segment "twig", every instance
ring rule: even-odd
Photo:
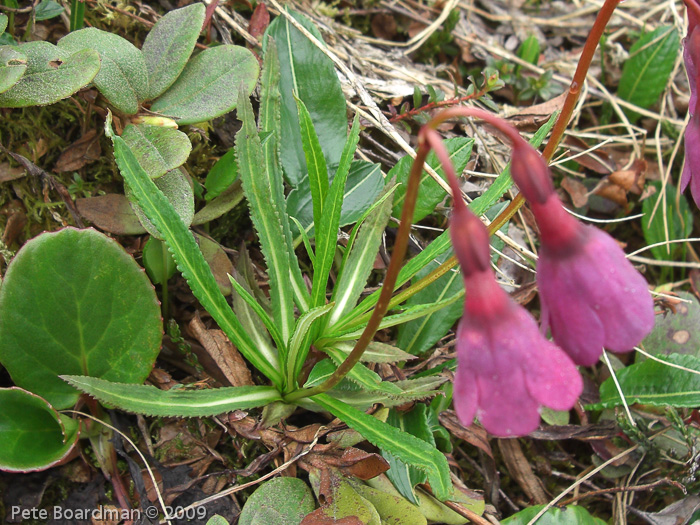
[[[622,487],[615,487],[604,489],[590,491],[568,499],[561,502],[560,506],[565,506],[585,498],[598,496],[607,494],[631,492],[638,492],[650,490],[659,487],[659,486],[670,485],[679,489],[686,493],[686,488],[681,483],[667,478],[664,478],[650,484]]]

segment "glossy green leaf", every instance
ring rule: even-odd
[[[96,87],[115,108],[126,114],[136,114],[139,109],[139,102],[145,99],[148,87],[148,80],[146,63],[140,50],[127,40],[115,34],[93,28],[87,28],[69,33],[58,42],[59,47],[71,53],[75,53],[87,49],[93,49],[99,53],[101,64],[99,72],[95,77],[93,81]]]
[[[413,217],[413,222],[418,222],[434,211],[436,206],[447,197],[447,192],[424,170],[421,176],[420,186]],[[406,155],[397,162],[387,175],[388,180],[396,177],[396,182],[400,184],[395,193],[392,214],[396,217],[401,217],[408,179],[413,160],[410,156]],[[473,139],[460,137],[445,140],[444,144],[449,154],[457,174],[461,174],[466,167],[472,152]],[[446,181],[446,176],[435,153],[431,151],[426,159],[426,163],[437,172],[442,179]]]
[[[238,519],[238,525],[298,525],[304,517],[315,509],[315,501],[310,487],[301,479],[288,477],[279,477],[268,481],[259,486],[246,502]]]
[[[679,36],[678,31],[675,27],[666,25],[658,27],[653,31],[643,34],[630,50],[630,54],[624,65],[618,88],[618,96],[622,99],[643,108],[647,108],[656,102],[665,88],[674,66],[679,49]],[[625,110],[631,121],[635,122],[641,115],[629,110]]]
[[[207,191],[205,198],[209,201],[219,196],[234,183],[238,176],[238,168],[235,156],[235,149],[233,147],[216,162],[207,175],[204,185]]]
[[[437,498],[441,500],[448,499],[453,492],[449,469],[445,456],[432,446],[418,438],[403,432],[325,394],[321,394],[312,397],[313,401],[343,421],[350,427],[362,434],[370,443],[426,473],[432,489]]]
[[[677,193],[673,185],[667,184],[665,198],[665,210],[662,202],[658,202],[661,198],[661,181],[653,181],[652,185],[657,189],[656,195],[643,200],[642,209],[644,216],[641,220],[642,230],[647,244],[653,244],[690,237],[693,227],[693,214],[684,195],[680,195],[677,202]],[[682,243],[673,244],[651,247],[650,251],[656,259],[673,261],[678,259],[685,249]]]
[[[288,385],[293,385],[298,374],[308,355],[311,336],[310,330],[315,321],[329,312],[333,308],[334,302],[329,304],[310,309],[297,319],[288,347],[289,351],[287,359],[288,377]]]
[[[135,157],[121,137],[114,134],[111,127],[111,119],[107,118],[105,133],[113,142],[116,162],[121,173],[141,208],[162,234],[172,253],[180,271],[187,281],[194,295],[214,319],[230,340],[253,365],[277,385],[281,385],[282,377],[280,373],[277,355],[264,355],[257,349],[236,318],[226,300],[219,290],[215,279],[192,234],[182,221],[167,199],[139,165]]]
[[[21,53],[15,48],[11,46],[0,46],[0,93],[5,92],[18,82],[27,69],[27,59],[25,55]]]
[[[104,403],[115,406],[125,411],[152,416],[165,417],[207,417],[237,410],[251,409],[281,400],[277,390],[269,386],[250,386],[189,390],[185,388],[176,388],[165,391],[149,385],[137,385],[112,382],[92,377],[72,375],[64,375],[63,379],[72,386]]]
[[[27,42],[19,46],[18,51],[27,57],[27,68],[23,76],[9,89],[0,95],[0,107],[21,107],[51,104],[70,96],[90,83],[100,70],[100,56],[95,50],[85,50],[72,54],[44,41]]]
[[[162,285],[167,283],[169,279],[173,276],[176,270],[176,265],[165,243],[151,236],[143,248],[143,263],[148,275],[153,283]]]
[[[136,157],[139,163],[152,179],[156,179],[177,168],[184,164],[191,152],[192,146],[190,141],[186,134],[178,130],[164,127],[141,124],[134,125],[130,124],[125,127],[122,136]]]
[[[321,145],[329,171],[333,172],[338,165],[347,134],[347,122],[345,98],[333,64],[329,58],[300,32],[283,16],[278,16],[268,27],[265,33],[275,40],[279,56],[281,76],[280,82],[281,100],[281,142],[285,147],[281,149],[281,159],[285,175],[292,186],[296,187],[307,174],[306,160],[301,140],[300,127],[294,94],[302,101],[308,110],[316,132],[321,139]],[[291,11],[291,15],[320,41],[324,41],[317,28],[304,15]]]
[[[57,3],[52,0],[42,0],[35,8],[34,16],[36,21],[47,20],[58,16],[65,11],[64,7]]]
[[[194,48],[204,22],[206,7],[200,3],[194,3],[186,7],[168,12],[153,27],[147,36],[142,47],[142,51],[146,64],[148,73],[149,87],[146,100],[154,99],[163,93],[172,85],[182,72]]]
[[[671,354],[666,356],[659,356],[664,362],[648,359],[641,363],[631,365],[616,372],[617,378],[628,405],[635,403],[658,406],[691,407],[700,406],[700,357],[689,355]],[[587,407],[593,409],[606,408],[621,405],[621,399],[612,378],[608,378],[600,387],[600,402]],[[677,367],[683,367],[690,370],[682,370]]]
[[[605,525],[605,521],[594,517],[583,507],[579,505],[571,505],[563,508],[555,507],[550,509],[536,521],[538,525]],[[545,507],[542,504],[537,506],[529,507],[504,520],[501,521],[502,525],[528,525],[533,518]]]
[[[333,326],[335,322],[354,307],[364,288],[374,265],[379,249],[384,231],[390,216],[391,206],[391,200],[387,199],[383,204],[371,213],[359,229],[356,240],[353,245],[348,247],[350,252],[336,283],[332,299],[336,302],[335,307],[329,316],[328,325]]]
[[[700,357],[700,313],[700,303],[695,295],[688,292],[680,291],[675,293],[684,301],[676,304],[673,310],[667,310],[661,315],[656,315],[654,330],[642,341],[642,348],[649,353],[657,355],[677,353],[694,355]],[[637,363],[645,357],[641,354],[636,354]]]
[[[40,395],[58,409],[70,407],[77,401],[79,393],[58,378],[58,374],[83,374],[117,381],[142,383],[150,372],[160,348],[162,329],[159,305],[152,285],[139,265],[113,240],[96,231],[67,228],[57,232],[43,234],[27,242],[17,254],[9,266],[0,293],[0,360],[12,377],[15,384]]]
[[[360,160],[352,161],[344,189],[339,227],[355,223],[372,205],[380,194],[385,185],[379,164]],[[312,202],[308,179],[304,178],[296,188],[290,192],[287,201],[288,215],[295,217],[304,227],[310,238],[315,237],[315,230],[312,212]]]
[[[294,293],[290,284],[289,273],[290,264],[279,210],[269,205],[273,200],[273,192],[269,173],[263,170],[264,163],[262,150],[249,99],[245,92],[241,90],[238,117],[243,122],[243,126],[236,136],[236,150],[238,159],[240,176],[248,203],[253,223],[258,234],[267,265],[270,284],[270,293],[273,311],[273,317],[278,324],[284,341],[290,337],[294,320]]]
[[[155,186],[163,193],[177,213],[183,223],[188,226],[192,223],[194,216],[194,194],[188,178],[182,168],[178,168],[170,171],[164,175],[154,180]],[[150,235],[158,239],[163,239],[164,237],[150,220],[138,204],[131,187],[127,185],[125,188],[125,194],[129,200],[132,208],[142,225]]]
[[[239,89],[243,89],[246,97],[250,95],[257,82],[259,71],[259,67],[256,57],[244,47],[229,45],[220,45],[201,52],[188,62],[185,68],[172,86],[152,104],[151,110],[176,119],[179,125],[190,124],[210,120],[236,109]]]
[[[358,362],[351,370],[346,377],[368,391],[379,390],[389,394],[402,394],[401,389],[392,383],[388,382],[383,382],[381,377],[375,372],[370,370],[365,366]],[[331,347],[327,347],[322,349],[331,359],[337,368],[345,360],[346,355],[341,351]]]
[[[192,221],[192,225],[197,225],[204,224],[218,218],[227,213],[244,200],[244,196],[240,180],[236,180],[232,185],[208,203],[196,213]]]
[[[43,470],[54,466],[68,455],[77,441],[79,428],[78,421],[58,413],[48,402],[35,394],[15,387],[0,389],[0,451],[0,470],[20,472]]]

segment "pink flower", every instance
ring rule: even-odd
[[[615,352],[631,351],[654,327],[653,301],[644,278],[635,270],[613,238],[603,231],[580,223],[566,211],[553,189],[548,168],[541,157],[531,148],[514,148],[511,172],[514,179],[529,202],[541,232],[541,247],[537,269],[543,325],[550,327],[554,340],[579,365],[592,366],[601,355],[604,347]]]
[[[690,97],[688,110],[691,116],[685,131],[684,137],[686,157],[681,179],[681,190],[684,191],[689,184],[695,204],[700,206],[700,116],[698,109],[698,67],[700,63],[700,4],[695,0],[684,0],[687,6],[688,22],[688,33],[684,41],[684,48],[683,55],[689,82]]]
[[[542,336],[535,321],[524,308],[515,303],[497,283],[490,267],[489,236],[484,224],[457,198],[451,221],[451,234],[456,254],[462,268],[466,289],[465,310],[457,331],[457,346],[458,366],[454,384],[454,402],[457,414],[463,424],[470,425],[476,415],[489,433],[502,437],[525,435],[537,429],[540,419],[539,408],[544,405],[555,410],[570,410],[582,391],[582,380],[572,360],[560,349]]]

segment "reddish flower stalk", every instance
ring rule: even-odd
[[[490,265],[489,235],[485,226],[466,206],[462,199],[457,178],[447,152],[438,133],[426,126],[420,132],[427,143],[434,149],[447,175],[454,197],[450,231],[456,256],[460,263],[466,289],[465,310],[457,331],[457,350],[459,362],[454,385],[454,402],[457,413],[463,424],[470,425],[476,415],[488,432],[498,436],[526,435],[536,429],[540,421],[539,408],[544,405],[555,410],[571,410],[582,390],[582,380],[572,360],[560,349],[542,336],[535,321],[524,308],[514,302],[498,284]]]
[[[518,134],[517,130],[494,115],[478,109],[461,107],[444,111],[428,125],[433,129],[446,119],[458,116],[480,118],[495,126],[511,139],[513,151],[510,173],[525,199],[529,202],[541,233],[541,246],[537,277],[539,285],[543,324],[551,328],[553,338],[572,358],[578,364],[590,366],[597,361],[604,347],[616,352],[629,351],[650,332],[654,324],[653,302],[645,280],[633,267],[612,237],[597,228],[583,225],[566,212],[554,189],[548,167],[542,157]]]
[[[690,185],[692,195],[696,205],[700,206],[700,113],[698,109],[698,95],[700,78],[698,78],[698,68],[700,64],[700,3],[696,0],[684,0],[687,7],[688,23],[688,32],[684,42],[683,55],[689,82],[690,95],[689,106],[690,119],[686,128],[684,137],[685,141],[685,163],[681,178],[681,190],[683,191]]]

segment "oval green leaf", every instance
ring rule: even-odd
[[[159,188],[171,204],[184,224],[189,227],[194,217],[194,193],[187,176],[183,169],[179,168],[170,171],[161,177],[154,180],[155,185]],[[136,202],[131,189],[128,185],[125,185],[125,194],[129,200],[132,208],[142,225],[148,233],[160,240],[164,239],[158,230],[146,216]]]
[[[606,521],[593,517],[584,507],[571,505],[564,508],[559,508],[555,507],[551,508],[538,519],[536,523],[539,525],[604,525]],[[544,506],[539,504],[538,506],[529,507],[502,521],[502,525],[526,525],[539,513]]]
[[[27,69],[27,59],[25,55],[12,46],[0,46],[0,93],[5,92],[18,82]]]
[[[314,496],[309,486],[302,479],[286,477],[279,477],[264,483],[249,497],[239,517],[238,525],[255,525],[259,524],[274,525],[295,525],[301,522],[304,517],[315,509]]]
[[[189,6],[169,12],[156,23],[147,36],[142,47],[143,56],[145,60],[148,73],[149,85],[146,100],[152,100],[166,91],[175,81],[182,72],[194,48],[204,21],[206,9],[202,3],[195,3]]]
[[[51,104],[70,96],[90,83],[100,70],[100,57],[96,51],[88,49],[72,54],[44,41],[23,43],[18,50],[27,57],[27,68],[20,80],[9,89],[0,95],[0,107],[21,107]]]
[[[68,228],[56,232],[43,234],[27,242],[10,263],[0,293],[0,361],[7,369],[16,385],[41,395],[57,409],[69,408],[77,401],[79,393],[61,380],[58,374],[81,374],[129,383],[142,383],[150,371],[160,348],[162,329],[159,305],[154,290],[145,273],[120,245],[97,231]]]
[[[150,107],[153,111],[178,120],[178,125],[190,124],[209,120],[222,115],[236,108],[239,89],[243,86],[247,97],[251,94],[259,75],[259,66],[256,58],[250,51],[242,47],[230,45],[224,45],[207,49],[189,61],[177,81]]]
[[[186,161],[192,149],[191,141],[184,133],[175,129],[143,124],[126,125],[122,137],[137,158],[142,168],[148,173],[151,178],[156,179],[164,175],[169,171],[179,167]]]
[[[78,439],[79,422],[60,414],[44,399],[26,390],[14,387],[0,389],[0,443],[0,470],[24,472],[43,470],[54,466],[69,454]]]
[[[139,101],[145,99],[148,88],[148,77],[146,63],[140,50],[128,41],[120,36],[94,28],[87,28],[69,33],[58,42],[59,47],[73,53],[88,49],[92,49],[98,52],[101,60],[101,67],[94,79],[94,84],[113,106],[125,114],[135,114],[139,108]]]

